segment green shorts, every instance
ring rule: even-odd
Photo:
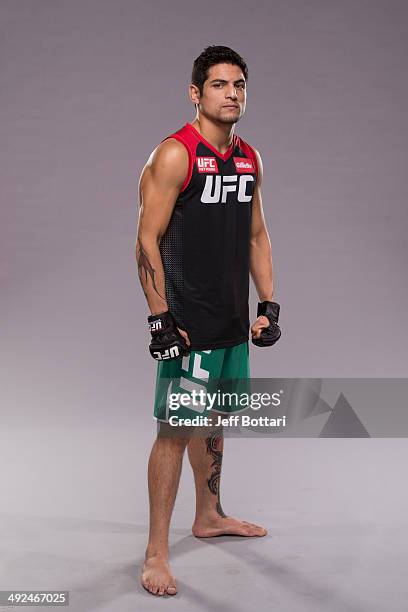
[[[250,377],[248,340],[240,344],[226,348],[207,350],[193,351],[187,356],[178,359],[158,362],[154,407],[154,416],[157,420],[167,422],[170,416],[176,415],[180,418],[192,418],[198,415],[208,416],[210,413],[207,406],[211,405],[211,410],[222,413],[228,413],[242,411],[243,407],[231,401],[223,402],[219,393],[216,397],[215,391],[219,382],[231,380],[227,390],[235,394],[248,392],[248,384]],[[211,404],[207,402],[196,404],[184,405],[174,408],[174,401],[171,399],[180,394],[192,396],[194,391],[196,393],[195,398],[202,397],[208,392],[212,392],[214,398]]]

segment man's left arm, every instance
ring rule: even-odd
[[[262,204],[261,188],[263,176],[262,160],[258,152],[255,150],[258,164],[258,175],[255,183],[252,204],[252,214],[250,244],[250,272],[258,294],[260,303],[265,300],[273,301],[273,274],[271,244],[265,222]]]
[[[255,183],[252,204],[252,215],[250,241],[250,273],[256,288],[259,298],[260,304],[267,302],[272,303],[277,305],[271,307],[267,305],[263,307],[268,316],[264,315],[258,316],[255,322],[251,327],[252,339],[260,340],[261,330],[269,327],[271,323],[269,316],[272,307],[279,316],[279,306],[274,302],[273,281],[273,269],[271,244],[265,221],[262,204],[261,188],[263,176],[263,169],[261,155],[255,150],[258,168],[258,175]],[[258,311],[263,309],[258,307]]]

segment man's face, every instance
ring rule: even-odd
[[[192,100],[199,105],[200,113],[212,120],[216,120],[222,123],[233,124],[237,122],[244,114],[246,105],[246,85],[245,78],[239,66],[222,63],[210,67],[208,71],[208,77],[203,86],[203,93],[200,97],[198,90]]]

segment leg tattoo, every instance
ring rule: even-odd
[[[225,518],[226,516],[221,506],[220,497],[220,483],[222,460],[223,453],[222,448],[222,433],[213,430],[209,438],[206,439],[207,453],[210,454],[213,459],[211,466],[213,470],[210,477],[207,481],[210,492],[217,496],[216,510],[221,517]]]

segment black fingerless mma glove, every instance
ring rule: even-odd
[[[149,331],[151,332],[152,338],[149,348],[151,356],[158,361],[175,359],[187,355],[189,351],[186,341],[177,329],[178,325],[173,315],[168,311],[157,315],[150,315],[148,318]]]
[[[252,343],[257,346],[262,347],[266,347],[271,346],[277,342],[281,335],[281,330],[278,324],[280,306],[277,302],[263,301],[262,303],[258,303],[257,313],[257,317],[263,315],[267,317],[270,323],[269,327],[262,329],[259,339],[253,338]]]

